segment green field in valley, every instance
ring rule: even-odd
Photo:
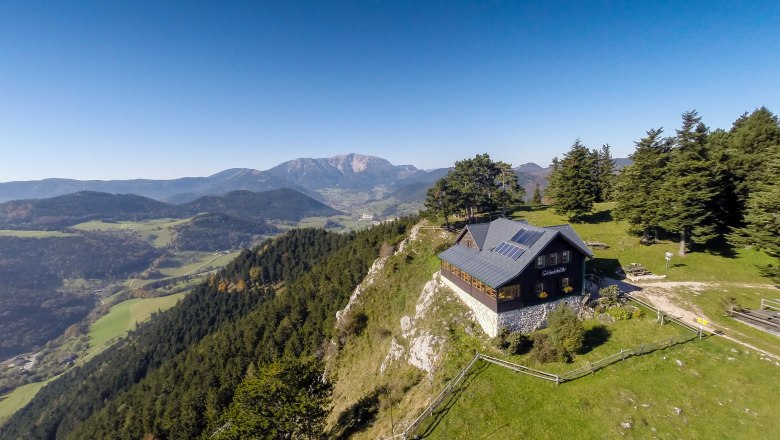
[[[12,392],[6,395],[0,397],[0,423],[1,423],[10,416],[29,402],[41,388],[59,376],[56,376],[41,382],[32,383],[19,387]]]
[[[101,231],[122,230],[135,232],[158,248],[164,248],[174,239],[175,233],[174,228],[191,220],[189,219],[157,219],[153,220],[135,222],[133,221],[106,222],[97,220],[81,223],[73,226],[74,229],[86,231]]]
[[[143,299],[131,299],[113,306],[108,313],[100,318],[91,326],[89,334],[90,340],[90,350],[85,359],[91,358],[102,350],[115,339],[123,336],[138,323],[147,320],[153,312],[165,310],[175,305],[177,301],[186,294],[182,293],[163,297]]]

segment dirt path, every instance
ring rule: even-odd
[[[648,302],[658,309],[668,314],[679,318],[690,325],[699,326],[695,319],[701,317],[708,320],[711,325],[718,328],[719,332],[713,332],[714,336],[719,336],[780,361],[780,356],[757,347],[725,332],[733,330],[716,323],[709,317],[705,315],[699,307],[684,301],[674,293],[675,289],[684,288],[698,292],[710,288],[721,286],[734,286],[750,288],[759,288],[776,289],[777,287],[772,285],[750,284],[745,284],[729,282],[721,283],[689,282],[647,282],[631,283],[610,279],[604,279],[610,284],[616,284],[624,291],[629,292],[643,300]]]

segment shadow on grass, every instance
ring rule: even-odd
[[[707,245],[707,250],[709,253],[727,258],[736,258],[737,254],[734,246],[725,239],[723,238],[718,238]]]
[[[614,220],[611,210],[604,210],[593,213],[581,216],[578,220],[579,223],[596,224],[601,223],[610,222]]]
[[[611,331],[606,326],[599,324],[585,331],[583,344],[579,354],[585,354],[591,351],[607,342],[611,335]]]
[[[348,408],[341,412],[338,418],[336,425],[338,429],[330,433],[330,438],[338,440],[344,440],[351,437],[354,434],[365,430],[375,419],[380,407],[380,395],[386,392],[385,388],[381,387],[364,396]]]
[[[444,403],[429,416],[430,422],[420,425],[425,427],[422,433],[412,438],[426,438],[432,434],[438,426],[441,421],[445,418],[451,409],[457,402],[460,398],[464,390],[469,386],[471,382],[490,366],[489,362],[480,361],[478,366],[473,367],[466,375],[459,385],[450,393],[449,397],[445,398]]]

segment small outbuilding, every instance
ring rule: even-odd
[[[547,312],[563,303],[576,308],[580,305],[585,289],[585,261],[594,255],[569,224],[544,227],[533,226],[523,221],[514,221],[502,218],[491,222],[466,226],[459,234],[454,245],[440,254],[442,278],[474,312],[478,321],[488,335],[495,336],[502,327],[515,331],[529,332],[545,325]]]

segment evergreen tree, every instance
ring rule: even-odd
[[[596,162],[596,167],[598,171],[598,178],[597,182],[598,190],[598,194],[597,201],[611,201],[613,198],[613,191],[615,176],[615,163],[612,157],[609,144],[604,144],[599,152],[598,151]]]
[[[554,200],[556,197],[557,188],[560,186],[558,181],[560,177],[560,160],[555,156],[552,160],[550,168],[551,169],[550,173],[547,178],[547,186],[544,192],[544,196],[549,200]]]
[[[661,225],[668,231],[678,233],[680,237],[679,255],[684,255],[689,241],[699,244],[704,244],[717,236],[717,223],[713,211],[717,193],[713,168],[707,145],[708,128],[701,122],[701,118],[696,111],[690,111],[682,114],[683,123],[677,133],[660,202],[664,205],[665,217]]]
[[[661,138],[663,130],[659,128],[647,131],[647,136],[636,142],[636,150],[629,156],[632,160],[632,164],[624,168],[616,180],[614,198],[617,203],[614,212],[615,218],[628,221],[633,231],[643,235],[643,242],[650,242],[655,238],[656,232],[663,220],[664,207],[659,202],[669,159],[672,139]]]
[[[322,371],[312,363],[300,362],[296,360],[277,361],[267,365],[256,375],[246,377],[237,388],[223,427],[212,438],[225,440],[232,439],[325,439],[324,422],[328,412],[327,406],[330,402],[331,384],[322,380]]]
[[[744,218],[745,226],[737,229],[729,237],[732,242],[739,245],[756,247],[763,250],[771,256],[780,259],[780,177],[780,149],[775,149],[772,155],[766,159],[762,174],[754,184],[754,190],[750,193]],[[780,270],[773,265],[764,270],[765,274],[771,276],[776,282],[780,282]]]
[[[764,169],[767,155],[780,148],[780,124],[777,117],[765,107],[761,107],[749,115],[745,114],[735,121],[729,133],[729,170],[735,182],[738,212],[744,212],[751,192],[764,176]]]
[[[583,216],[591,212],[596,194],[596,187],[593,177],[594,161],[591,152],[577,138],[569,151],[560,162],[558,169],[552,173],[550,179],[554,184],[554,189],[552,205],[557,213],[568,216],[571,221],[576,222],[581,221]]]
[[[538,206],[542,204],[542,196],[539,183],[537,182],[535,186],[533,195],[530,202],[532,206]]]
[[[430,209],[442,214],[459,211],[463,212],[464,216],[472,220],[477,213],[493,211],[500,206],[506,214],[506,209],[513,204],[522,203],[525,193],[524,189],[519,185],[516,175],[509,164],[502,162],[493,162],[487,154],[480,154],[471,159],[467,159],[456,162],[454,169],[436,183],[428,192],[425,204]]]

